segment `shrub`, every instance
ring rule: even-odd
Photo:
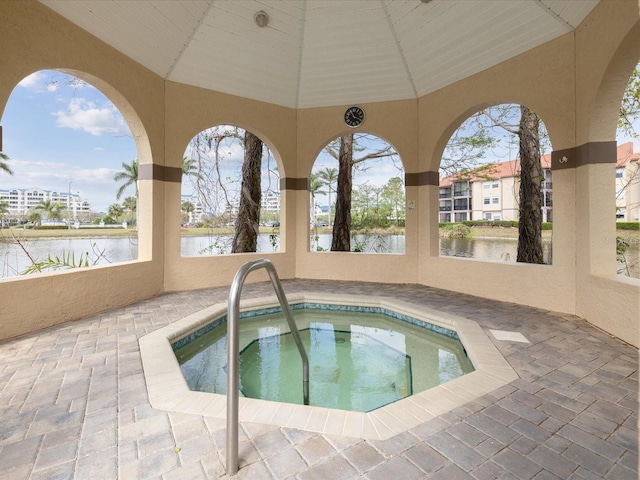
[[[498,220],[473,220],[469,221],[461,222],[465,225],[471,227],[478,226],[501,227],[518,227],[518,221]]]
[[[41,225],[39,226],[32,227],[35,229],[38,230],[66,230],[70,228],[66,225]]]
[[[449,238],[464,238],[469,236],[471,232],[470,227],[461,223],[456,223],[458,224],[453,224],[453,226],[447,230],[445,235]]]
[[[640,230],[640,222],[616,222],[616,228],[620,230]]]
[[[466,221],[459,223],[439,223],[439,228],[444,229],[453,229],[457,225],[463,225],[469,227],[483,226],[486,227],[518,228],[518,221],[502,220],[473,220],[471,221]],[[552,230],[553,223],[549,222],[542,222],[541,227],[542,230]],[[635,225],[635,229],[638,229],[638,224],[636,221]],[[629,228],[634,230],[634,227]],[[624,222],[619,222],[619,224]],[[633,222],[631,222],[632,226]]]

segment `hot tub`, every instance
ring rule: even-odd
[[[441,414],[482,396],[518,378],[516,374],[478,324],[471,320],[389,298],[305,293],[287,296],[290,305],[311,304],[330,309],[384,311],[396,319],[409,319],[421,325],[431,325],[433,329],[453,332],[462,344],[473,370],[432,388],[416,391],[369,411],[360,411],[244,397],[240,398],[239,421],[261,423],[318,432],[370,439],[385,439],[410,429]],[[179,350],[181,345],[200,337],[202,333],[226,318],[227,304],[218,304],[191,315],[141,338],[140,345],[144,370],[150,402],[154,408],[202,415],[224,419],[226,414],[226,395],[192,390],[184,376],[172,345]],[[241,312],[263,312],[280,306],[275,296],[241,302]],[[310,386],[314,376],[310,373]]]

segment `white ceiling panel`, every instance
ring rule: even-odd
[[[316,3],[307,13],[305,24],[305,41],[303,45],[299,108],[336,104],[377,101],[415,96],[406,68],[382,3],[376,1],[356,0],[350,2],[330,1]]]
[[[578,1],[574,0],[541,0],[541,4],[549,8],[554,14],[558,16],[560,20],[566,22],[571,28],[576,28],[594,7],[598,2],[598,0],[582,0]]]
[[[399,18],[397,24],[392,16],[405,55],[418,88],[418,94],[423,95],[478,72],[565,33],[566,29],[532,2],[516,1],[512,2],[496,1],[469,2],[462,0],[433,5],[431,12]]]
[[[45,5],[166,79],[294,108],[301,108],[415,98],[434,91],[506,60],[575,29],[595,6],[599,0],[432,0],[426,3],[418,0],[39,0]],[[260,9],[270,15],[267,27],[256,26],[254,16]]]
[[[252,18],[260,6],[256,7],[256,2],[215,2],[216,8],[211,8],[169,77],[171,80],[287,106],[295,106],[298,81],[302,18],[299,6],[293,2],[283,3],[277,13],[271,13],[269,27],[259,28]],[[271,9],[261,6],[268,14]]]
[[[197,27],[199,18],[209,5],[207,1],[195,1],[159,2],[151,0],[126,1],[120,0],[107,1],[99,0],[77,0],[51,1],[43,0],[42,2],[78,25],[138,62],[164,77],[169,71],[173,63],[188,41],[189,37]]]

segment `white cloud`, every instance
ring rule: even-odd
[[[124,121],[120,116],[115,109],[109,106],[101,108],[83,98],[74,98],[70,102],[65,110],[60,110],[53,114],[56,118],[56,126],[70,128],[77,130],[82,130],[96,136],[107,134],[116,135],[124,135],[129,134],[129,130]]]
[[[45,73],[39,71],[29,75],[22,80],[17,85],[24,88],[34,88],[38,87],[41,81],[45,78]]]
[[[115,194],[120,185],[114,181],[114,177],[119,170],[112,168],[79,168],[73,167],[67,163],[54,161],[50,162],[25,160],[11,160],[11,167],[16,173],[5,181],[2,188],[31,188],[38,187],[46,190],[67,191],[70,187],[72,192],[79,192],[81,197],[89,201],[93,209],[97,211],[104,211],[109,204],[116,202]],[[132,195],[134,191],[132,186]]]
[[[35,161],[29,160],[11,159],[11,165],[16,167],[20,169],[37,169],[41,171],[46,170],[57,170],[68,169],[68,164],[61,162],[57,162]]]
[[[72,177],[73,181],[85,185],[100,185],[113,186],[115,191],[118,185],[114,180],[114,176],[120,171],[116,169],[106,168],[82,169],[77,168],[73,170]]]

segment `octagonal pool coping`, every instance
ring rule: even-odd
[[[519,378],[515,371],[504,358],[477,322],[448,313],[389,298],[346,295],[315,294],[306,292],[287,295],[289,304],[308,303],[370,307],[390,310],[427,323],[455,331],[463,345],[474,367],[474,371],[435,387],[412,395],[367,413],[254,399],[239,397],[239,421],[258,423],[322,433],[376,440],[383,440],[404,432],[440,415],[491,392]],[[227,395],[194,391],[189,389],[171,345],[227,313],[227,302],[217,304],[190,315],[140,338],[139,342],[149,401],[154,408],[222,419],[226,418]],[[245,311],[280,306],[274,296],[241,301],[240,310]]]

